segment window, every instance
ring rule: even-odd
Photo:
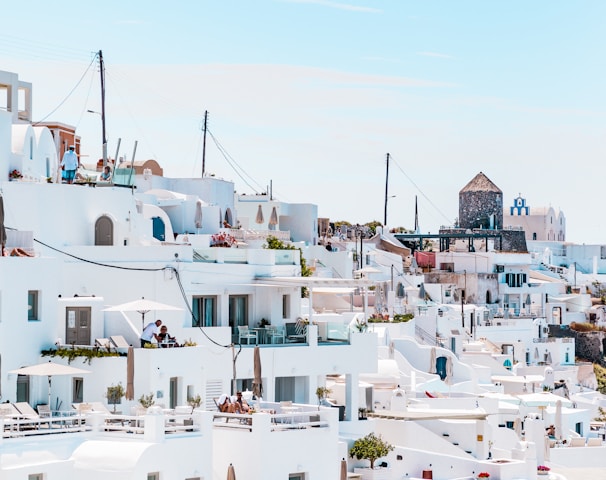
[[[229,297],[229,324],[235,332],[236,328],[234,327],[245,325],[248,323],[248,297],[245,295],[233,295]]]
[[[35,474],[29,474],[28,476],[28,480],[44,480],[44,474],[42,473],[37,473]]]
[[[29,377],[25,375],[18,375],[17,379],[17,383],[16,385],[17,389],[16,394],[17,402],[29,402]]]
[[[505,283],[510,287],[520,287],[527,282],[527,275],[524,273],[505,273]]]
[[[195,296],[192,300],[192,311],[193,309],[192,327],[208,327],[217,326],[217,317],[216,312],[217,296]]]
[[[159,472],[153,472],[147,474],[147,480],[160,480],[160,476]]]
[[[283,295],[282,298],[282,319],[286,319],[290,318],[290,295]]]
[[[74,377],[72,381],[72,403],[83,403],[83,377]]]
[[[38,303],[39,291],[28,291],[28,321],[34,321],[39,320],[38,315]]]
[[[306,477],[305,473],[291,473],[293,474],[289,474],[289,480],[305,480],[306,478]]]

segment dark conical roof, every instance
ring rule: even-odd
[[[459,193],[472,192],[488,192],[503,193],[484,173],[480,172],[462,189],[461,189]]]

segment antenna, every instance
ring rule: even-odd
[[[209,111],[205,110],[204,118],[203,131],[203,141],[202,162],[202,178],[204,177],[205,173],[205,162],[206,140],[207,126],[208,116],[208,112]]]
[[[387,224],[387,214],[388,192],[388,185],[389,167],[390,155],[388,152],[386,155],[386,177],[385,192],[384,213],[384,221],[383,225],[386,226]]]

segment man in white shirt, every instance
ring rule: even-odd
[[[81,166],[79,159],[75,152],[75,148],[72,144],[67,152],[66,151],[61,162],[61,167],[64,173],[64,177],[68,184],[73,184],[77,168]]]
[[[141,344],[141,348],[145,348],[145,345],[151,344],[152,339],[156,338],[156,341],[160,341],[158,334],[160,326],[162,325],[162,321],[158,319],[154,322],[149,323],[144,329],[140,338]]]

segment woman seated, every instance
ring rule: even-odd
[[[230,399],[228,395],[223,393],[219,399],[218,404],[219,411],[223,412],[224,413],[238,413],[240,412],[236,412],[236,405],[230,401]]]
[[[99,179],[100,182],[110,182],[111,180],[112,175],[111,170],[109,166],[105,166],[103,172],[100,174]]]
[[[171,346],[177,346],[176,342],[176,338],[171,336],[170,335],[167,330],[167,326],[162,324],[160,332],[157,336],[158,338],[158,343],[162,346],[167,344],[171,344]]]

